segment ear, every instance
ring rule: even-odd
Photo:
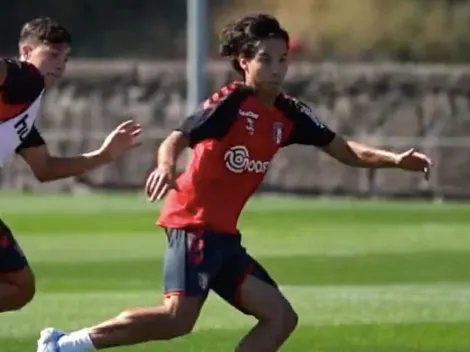
[[[245,71],[249,70],[248,69],[248,59],[245,57],[241,56],[240,55],[238,59],[240,67]]]
[[[33,51],[33,46],[29,44],[25,43],[21,44],[20,45],[20,55],[23,59],[27,60],[30,56],[32,51]]]

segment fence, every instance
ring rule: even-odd
[[[418,65],[321,64],[296,63],[291,68],[285,88],[288,92],[315,106],[319,116],[338,132],[356,140],[387,148],[402,149],[417,147],[431,156],[435,163],[432,180],[427,184],[421,176],[396,170],[371,170],[354,169],[341,165],[322,153],[306,146],[293,146],[281,151],[271,164],[262,189],[302,193],[405,196],[470,197],[470,173],[468,169],[470,158],[470,66]],[[134,116],[146,126],[143,146],[114,163],[88,173],[83,176],[46,185],[37,185],[24,163],[16,160],[2,171],[0,184],[5,188],[17,188],[27,190],[73,191],[91,188],[140,188],[152,165],[156,145],[185,114],[185,62],[162,63],[122,61],[108,62],[72,62],[67,79],[58,87],[47,94],[44,103],[44,113],[39,122],[52,152],[68,155],[79,153],[97,147],[107,131],[126,118]],[[233,77],[224,63],[212,62],[208,67],[207,74],[210,90],[216,89]],[[184,166],[186,158],[181,160],[180,168]]]

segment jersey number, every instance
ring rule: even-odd
[[[22,143],[26,138],[29,132],[29,129],[27,124],[26,121],[29,115],[27,113],[26,115],[22,117],[19,121],[14,124],[14,127],[19,138]]]

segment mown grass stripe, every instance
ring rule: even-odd
[[[300,314],[301,325],[326,326],[348,324],[420,323],[427,322],[470,322],[470,285],[460,285],[444,284],[442,285],[392,285],[363,287],[351,286],[344,287],[312,286],[283,286],[282,290]],[[7,337],[31,334],[42,327],[50,324],[66,329],[72,329],[108,318],[127,308],[135,306],[157,305],[161,302],[160,293],[153,291],[133,292],[86,292],[79,294],[74,292],[66,293],[39,293],[35,301],[21,312],[0,315],[0,336]],[[220,329],[231,329],[251,326],[253,319],[244,315],[233,309],[215,295],[211,295],[197,326],[197,330]]]

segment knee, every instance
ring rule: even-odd
[[[190,334],[193,330],[196,321],[192,317],[184,316],[181,314],[171,315],[170,322],[170,334],[169,339],[180,337]]]
[[[19,294],[20,300],[18,309],[22,308],[32,301],[35,296],[36,292],[35,280],[31,278],[31,281],[24,285],[20,287],[20,296]]]
[[[281,333],[288,335],[294,331],[298,324],[298,315],[293,308],[289,305],[285,306],[279,312],[275,319],[276,319],[276,325],[278,326]]]
[[[295,330],[298,325],[298,315],[295,310],[291,307],[284,314],[282,318],[283,322],[282,324],[284,332],[289,333],[289,334]]]
[[[8,301],[6,305],[6,310],[13,311],[20,310],[30,303],[33,299],[35,295],[36,291],[35,285],[35,281],[33,277],[23,282],[18,282],[13,284],[16,286],[15,295],[10,299],[8,304]]]
[[[180,304],[180,302],[175,303],[171,302],[174,304],[170,304],[166,305],[168,317],[169,339],[175,338],[190,334],[194,327],[198,317],[198,310],[194,308],[184,304]]]
[[[289,336],[296,328],[298,324],[298,315],[291,305],[287,302],[283,302],[283,303],[279,305],[277,309],[273,309],[271,314],[268,318],[271,324],[276,327],[276,331],[283,336]]]

